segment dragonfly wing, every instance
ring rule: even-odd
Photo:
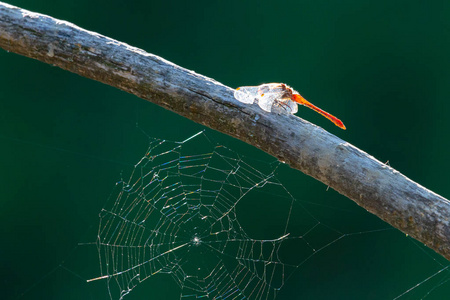
[[[294,102],[286,99],[286,86],[278,83],[272,83],[270,84],[265,84],[258,86],[246,86],[240,87],[235,90],[234,95],[235,99],[243,103],[252,104],[256,101],[260,107],[263,111],[271,112],[273,104],[282,106],[285,110],[292,114],[297,112],[297,104]]]
[[[294,114],[298,112],[298,106],[296,102],[289,100],[286,102],[287,110],[289,113]]]
[[[259,95],[258,94],[258,87],[256,86],[243,86],[245,87],[240,87],[235,90],[234,95],[235,99],[243,103],[249,104],[253,104],[255,100]]]
[[[265,111],[270,112],[275,101],[279,97],[278,93],[265,93],[267,94],[262,94],[257,98],[259,107]]]

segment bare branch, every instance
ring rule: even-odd
[[[321,181],[400,230],[422,242],[450,260],[450,230],[449,225],[450,201],[419,185],[392,168],[383,164],[366,153],[320,128],[295,116],[264,112],[256,105],[246,105],[234,100],[232,89],[206,77],[180,67],[159,57],[96,33],[85,30],[70,23],[21,9],[4,3],[0,3],[0,48],[27,56],[118,88],[159,105],[187,118],[246,142],[272,155],[291,166]]]

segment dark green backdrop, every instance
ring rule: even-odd
[[[448,172],[450,161],[448,157],[450,127],[447,117],[450,107],[450,1],[302,1],[143,1],[131,0],[65,1],[9,0],[10,4],[72,22],[83,28],[97,32],[143,49],[233,87],[271,82],[286,82],[315,104],[340,118],[348,128],[344,132],[314,112],[302,107],[298,115],[320,126],[384,161],[419,183],[448,198],[450,194]],[[76,246],[81,242],[91,242],[98,222],[98,215],[115,183],[144,153],[148,141],[136,128],[136,123],[151,136],[181,141],[204,127],[126,93],[39,62],[0,50],[0,283],[2,299],[35,299],[109,299],[105,285],[102,281],[87,284],[85,280],[99,275],[95,246]],[[345,233],[358,232],[362,234],[345,238],[308,260],[286,284],[278,299],[393,299],[423,281],[418,287],[399,299],[443,299],[450,293],[449,270],[440,272],[449,262],[396,230],[386,230],[371,235],[366,231],[390,227],[342,196],[304,174],[286,169],[286,182],[297,198],[323,205],[314,211],[320,216],[322,206],[335,228],[349,228]],[[164,299],[179,299],[179,289],[169,276],[156,276],[142,283],[142,289],[128,299]],[[208,130],[214,138],[248,156],[259,155],[258,150],[228,137]]]

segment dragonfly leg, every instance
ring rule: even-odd
[[[291,113],[292,111],[291,107],[288,105],[288,101],[290,100],[277,100],[274,102],[276,107],[280,107],[284,109],[286,112]]]

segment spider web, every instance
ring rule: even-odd
[[[311,256],[346,235],[322,223],[306,210],[278,180],[276,174],[279,163],[255,161],[251,163],[237,153],[222,145],[213,145],[202,131],[182,142],[175,142],[151,138],[148,150],[134,167],[129,176],[118,182],[108,204],[101,210],[97,242],[100,264],[101,276],[90,280],[106,279],[111,299],[122,299],[147,278],[168,273],[180,288],[180,299],[274,299],[290,275]],[[265,204],[273,206],[265,218],[254,214],[254,208]],[[204,152],[205,146],[209,146],[211,151]]]

